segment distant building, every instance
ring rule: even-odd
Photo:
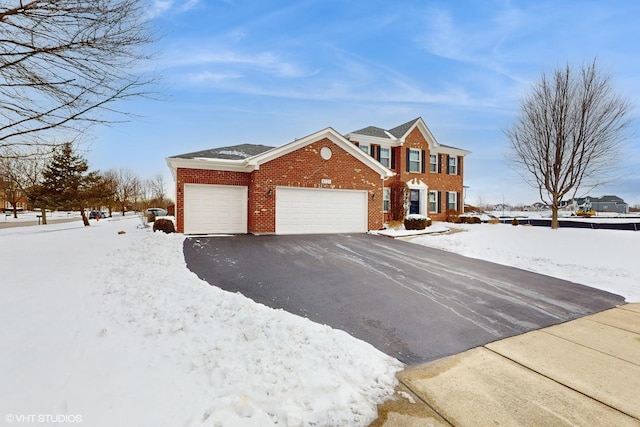
[[[576,210],[588,211],[592,210],[596,212],[607,212],[622,213],[624,214],[629,213],[629,207],[627,203],[625,203],[623,199],[614,195],[607,195],[599,197],[594,197],[588,196],[581,198],[577,198],[573,199],[573,209]]]

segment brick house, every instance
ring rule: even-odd
[[[249,144],[200,151],[169,157],[167,161],[176,182],[176,223],[178,231],[189,234],[235,233],[266,233],[287,234],[364,232],[383,228],[389,193],[385,185],[396,179],[406,180],[411,190],[411,212],[428,214],[427,198],[433,190],[437,208],[442,201],[439,215],[444,217],[449,193],[455,194],[452,206],[461,206],[462,182],[462,159],[467,151],[438,145],[421,118],[387,131],[371,127],[343,136],[330,127],[276,148]],[[426,161],[436,154],[435,171],[431,173]],[[443,169],[448,164],[452,164],[451,169]]]
[[[386,187],[393,179],[407,182],[410,192],[408,213],[423,214],[435,220],[446,220],[447,211],[463,212],[464,202],[464,188],[463,184],[464,158],[470,152],[468,151],[438,143],[426,125],[422,118],[418,118],[388,130],[372,126],[349,133],[346,137],[364,151],[392,170],[396,175],[385,183]],[[389,200],[390,193],[389,188],[385,187],[383,196],[385,201]],[[390,206],[385,202],[384,207],[385,214]]]

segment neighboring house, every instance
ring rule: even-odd
[[[395,172],[395,176],[385,182],[384,200],[388,202],[390,195],[388,184],[394,180],[401,180],[408,184],[410,194],[409,199],[408,213],[426,215],[435,220],[445,220],[448,211],[464,212],[464,188],[463,184],[464,158],[470,152],[468,151],[438,143],[426,125],[422,118],[418,118],[388,130],[372,126],[347,134],[347,138],[386,167]],[[389,203],[384,203],[385,214],[389,209]]]
[[[601,197],[592,197],[588,196],[581,198],[574,198],[572,204],[573,210],[577,210],[588,211],[592,210],[598,212],[629,213],[629,207],[627,203],[625,203],[623,199],[614,195],[606,195]]]
[[[345,137],[330,127],[276,148],[248,144],[202,151],[169,157],[167,161],[176,182],[176,223],[178,231],[189,234],[236,233],[266,233],[287,234],[364,232],[382,228],[389,203],[387,185],[391,180],[400,179],[407,182],[412,191],[410,211],[444,219],[446,210],[462,208],[463,156],[469,152],[437,144],[421,117],[380,135],[364,135],[363,130],[350,133]],[[433,204],[427,203],[432,193]]]
[[[0,177],[0,211],[11,212],[14,210],[14,202],[16,211],[25,211],[29,209],[28,200],[21,190],[17,188],[17,186],[10,181]]]

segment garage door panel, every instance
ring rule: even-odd
[[[276,187],[276,233],[281,234],[343,233],[360,232],[366,232],[368,227],[367,206],[367,192],[353,190],[316,189],[293,187]]]
[[[207,185],[203,184],[186,184],[184,192],[184,234],[198,234],[227,233],[234,234],[247,232],[247,197],[248,191],[247,187],[239,186]]]

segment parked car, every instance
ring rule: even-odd
[[[162,208],[149,208],[145,210],[146,215],[147,214],[152,214],[157,217],[160,216],[167,216],[167,210]]]
[[[99,219],[106,218],[107,216],[104,212],[96,211],[94,210],[89,213],[89,219]]]

